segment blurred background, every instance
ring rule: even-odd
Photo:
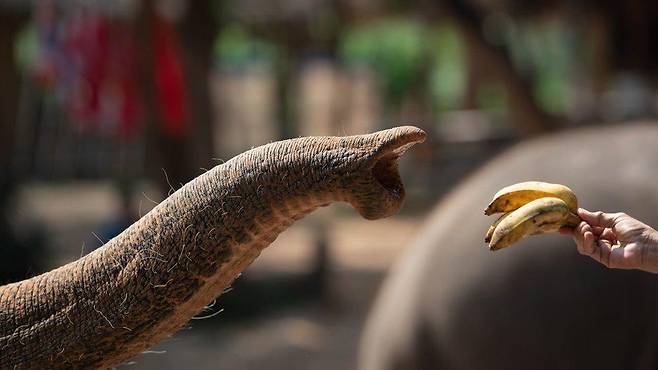
[[[362,323],[387,269],[411,241],[429,207],[480,164],[511,144],[543,133],[585,125],[623,124],[629,120],[655,118],[658,108],[658,4],[654,1],[605,1],[423,0],[416,2],[393,0],[241,0],[192,1],[178,0],[0,1],[0,284],[20,280],[76,259],[102,245],[191,178],[245,150],[275,140],[305,135],[345,135],[369,132],[402,124],[414,124],[429,132],[429,142],[413,149],[401,165],[409,196],[401,216],[368,223],[345,205],[321,210],[287,230],[205,314],[155,348],[133,360],[131,368],[321,369],[354,368]]]

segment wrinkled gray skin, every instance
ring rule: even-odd
[[[658,126],[654,123],[569,131],[521,143],[497,157],[465,181],[443,200],[427,220],[424,228],[407,254],[391,271],[369,317],[360,352],[360,365],[363,370],[461,369],[465,370],[556,369],[658,369],[658,275],[635,271],[609,270],[588,257],[579,255],[571,238],[555,234],[530,237],[507,249],[491,253],[483,242],[484,233],[495,217],[484,216],[483,211],[496,191],[507,185],[526,180],[539,180],[565,184],[574,190],[582,207],[592,210],[623,211],[653,226],[658,226]]]
[[[351,203],[364,218],[375,219],[390,216],[400,208],[405,193],[397,169],[398,158],[409,147],[424,140],[425,132],[413,127],[399,127],[367,135],[344,137],[307,137],[273,143],[250,150],[192,180],[103,247],[76,261],[36,277],[0,287],[0,369],[103,368],[115,366],[148,348],[177,330],[221,292],[286,228],[318,207],[339,201]]]

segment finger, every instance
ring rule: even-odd
[[[564,226],[566,227],[562,227],[558,230],[560,234],[565,235],[573,235],[574,233],[574,228],[568,227]]]
[[[574,233],[581,234],[582,234],[586,231],[591,231],[591,226],[585,222],[583,222],[581,221],[574,229]]]
[[[594,235],[598,238],[600,239],[601,238],[606,239],[612,241],[616,241],[616,236],[614,232],[611,228],[606,228],[599,226],[591,226],[591,230]]]
[[[616,235],[611,228],[605,228],[598,237],[600,238],[598,239],[604,239],[610,241],[611,244],[615,244],[617,243],[617,239]]]
[[[595,236],[599,236],[604,232],[605,228],[600,226],[591,226],[592,231]]]
[[[597,248],[597,239],[591,231],[586,231],[583,236],[583,241],[581,254],[587,255],[591,255],[595,253]]]
[[[607,267],[611,269],[611,257],[612,245],[608,241],[604,240],[599,240],[594,243],[594,249],[592,254],[590,254],[590,257]]]
[[[578,214],[582,220],[593,226],[607,227],[612,228],[620,214],[616,213],[607,213],[600,211],[595,212],[591,212],[582,208],[578,208]]]
[[[574,229],[572,233],[572,236],[579,252],[582,248],[584,241],[584,231],[583,229],[587,224],[583,222],[579,223]]]
[[[577,247],[579,253],[585,255],[591,255],[595,250],[595,243],[596,239],[595,235],[591,232],[591,228],[587,223],[581,222],[574,231],[573,238],[576,243]]]

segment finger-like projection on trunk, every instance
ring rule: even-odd
[[[397,170],[398,159],[411,145],[424,140],[425,132],[413,127],[400,127],[368,135],[345,137],[308,137],[273,143],[246,152],[194,179],[161,203],[141,219],[101,248],[79,260],[31,279],[0,287],[0,368],[35,368],[108,367],[119,364],[146,349],[178,329],[230,284],[236,276],[252,262],[284,229],[316,208],[337,201],[350,202],[364,218],[373,219],[390,216],[398,210],[405,195]]]

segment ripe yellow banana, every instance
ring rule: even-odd
[[[578,206],[577,198],[571,189],[563,185],[536,181],[518,183],[504,188],[495,194],[493,199],[484,212],[486,216],[497,213],[514,211],[525,204],[534,200],[546,197],[555,197],[564,201],[571,212],[576,213]]]
[[[484,242],[488,244],[490,242],[495,229],[500,223],[503,219],[507,217],[511,212],[507,212],[500,216],[488,229],[484,239]]]
[[[570,207],[561,199],[554,197],[544,197],[530,201],[501,218],[494,228],[489,245],[489,250],[498,250],[509,246],[527,236],[557,231],[560,227],[567,226],[575,227],[580,222],[580,218],[571,212]]]

